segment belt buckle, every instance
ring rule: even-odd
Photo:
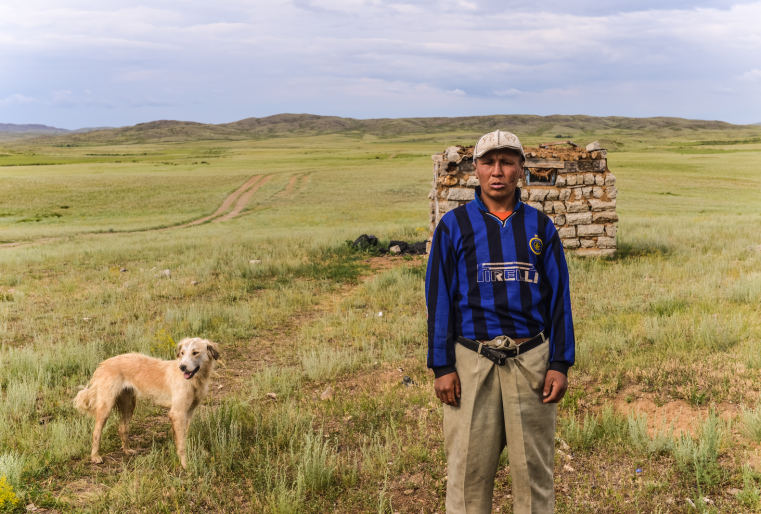
[[[517,345],[511,337],[504,335],[494,339],[501,339],[501,340],[498,346],[494,347],[495,350],[505,351],[509,349],[511,344],[516,347]]]

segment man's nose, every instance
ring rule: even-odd
[[[181,371],[185,371],[186,370],[186,366],[185,364],[181,364],[179,367]]]

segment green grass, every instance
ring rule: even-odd
[[[0,249],[0,468],[27,503],[66,512],[330,512],[442,512],[446,477],[439,406],[432,393],[432,376],[425,371],[424,259],[386,261],[388,269],[375,269],[372,252],[352,252],[344,243],[363,233],[415,242],[427,237],[431,155],[455,143],[472,144],[478,134],[466,132],[379,135],[352,133],[226,141],[170,141],[60,146],[62,140],[26,141],[0,144],[0,241],[5,242],[58,238],[41,245]],[[610,147],[609,166],[618,179],[619,254],[608,260],[569,260],[578,348],[569,394],[561,405],[558,434],[571,448],[556,461],[559,512],[666,512],[676,499],[711,497],[721,512],[744,512],[758,506],[759,479],[747,456],[757,442],[761,341],[761,251],[761,177],[758,173],[757,129],[607,128],[601,131],[551,128],[522,137],[530,145],[567,133],[583,144],[598,139]],[[132,434],[138,457],[123,458],[114,420],[105,429],[102,449],[108,460],[101,470],[88,463],[91,422],[74,411],[71,400],[102,359],[131,350],[169,358],[171,343],[187,335],[218,340],[223,354],[208,399],[191,427],[188,471],[180,471],[165,411],[143,402],[138,405]],[[255,174],[274,175],[237,219],[182,229],[154,231],[212,214],[227,195]],[[703,408],[689,435],[636,411],[643,395],[659,406],[680,400],[691,413]],[[503,512],[511,510],[507,454],[501,461],[497,498]],[[740,404],[735,422],[705,409],[725,409]],[[332,401],[318,400],[329,385],[337,391]],[[400,379],[407,374],[417,385],[405,388]],[[289,195],[284,190],[292,176],[299,177]],[[730,486],[742,493],[723,495]]]

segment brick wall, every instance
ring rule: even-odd
[[[617,196],[616,179],[607,166],[607,152],[595,142],[585,147],[523,147],[527,158],[525,166],[528,175],[519,182],[522,201],[547,214],[555,225],[566,251],[585,256],[606,256],[615,253],[617,225],[616,200]],[[473,199],[478,182],[474,174],[475,170],[472,157],[473,147],[454,146],[432,156],[434,181],[430,196],[430,237],[443,214]]]

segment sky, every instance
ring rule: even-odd
[[[703,0],[566,0],[531,1],[511,0],[135,0],[0,0],[0,123],[40,123],[69,129],[97,126],[123,126],[160,119],[221,123],[288,112],[363,118],[382,118],[508,114],[577,114],[638,117],[667,116],[745,123],[761,122],[761,1]]]

